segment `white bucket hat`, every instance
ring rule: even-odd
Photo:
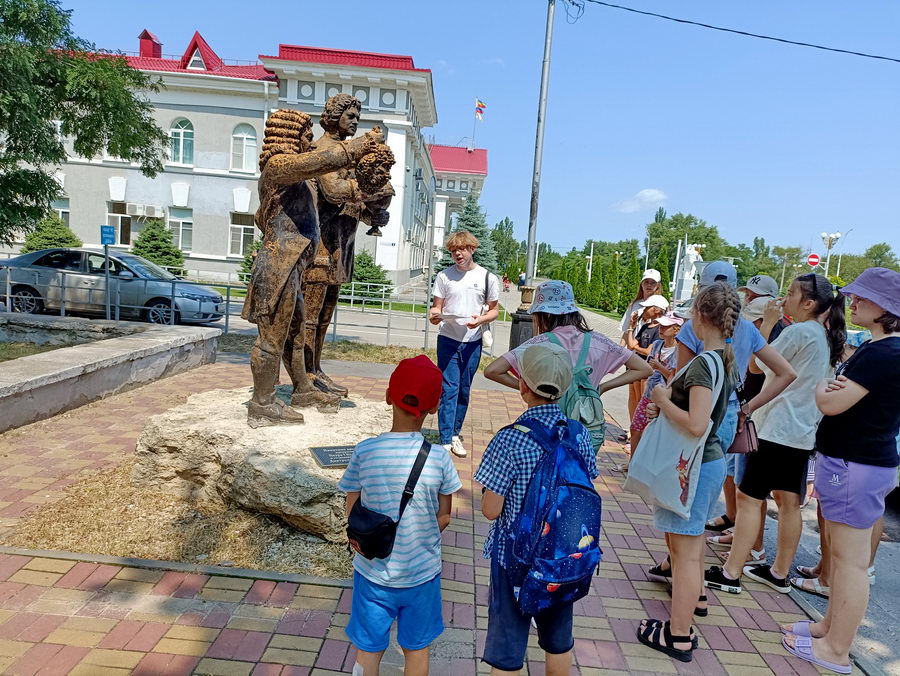
[[[550,280],[539,284],[536,288],[533,302],[530,308],[531,313],[543,313],[557,315],[570,314],[578,311],[575,301],[572,286],[567,282],[560,280]]]

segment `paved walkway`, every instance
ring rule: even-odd
[[[7,674],[305,674],[321,675],[352,670],[354,651],[342,631],[349,618],[351,591],[340,584],[309,584],[229,577],[227,568],[219,575],[194,574],[24,556],[0,555],[0,670]],[[612,444],[601,456],[603,470],[596,484],[603,498],[604,563],[589,596],[576,604],[574,672],[590,676],[609,673],[766,674],[816,674],[816,669],[784,652],[777,623],[804,617],[791,598],[751,583],[742,596],[712,593],[710,615],[697,623],[701,647],[691,665],[674,662],[637,643],[634,631],[641,617],[667,617],[670,602],[665,584],[649,579],[644,572],[665,551],[662,536],[652,526],[651,510],[640,499],[623,491],[621,478],[609,472],[610,463],[621,459],[619,446]],[[25,514],[56,498],[79,476],[119,462],[133,451],[135,440],[147,417],[179,403],[193,392],[249,385],[249,371],[243,364],[209,365],[0,436],[0,538]],[[522,411],[516,392],[477,390],[463,434],[475,457],[456,461],[464,487],[454,502],[454,520],[444,535],[443,576],[445,632],[433,648],[435,674],[461,676],[486,670],[480,662],[487,621],[488,569],[479,552],[489,525],[480,515],[477,491],[471,481],[473,468],[492,434]],[[386,381],[349,375],[339,379],[360,396],[381,397]],[[542,655],[533,637],[529,653],[529,673],[543,675]],[[392,647],[385,659],[386,666],[401,664],[400,654]]]

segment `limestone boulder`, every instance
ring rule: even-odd
[[[333,542],[345,541],[344,494],[337,486],[344,469],[324,469],[318,466],[308,448],[314,446],[351,445],[391,428],[391,411],[383,402],[354,398],[346,399],[337,413],[327,414],[304,408],[305,424],[251,428],[246,423],[249,387],[233,390],[215,390],[191,396],[185,404],[150,418],[138,441],[132,480],[136,484],[195,502],[209,502],[230,505],[277,516],[293,526]]]

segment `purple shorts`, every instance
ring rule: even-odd
[[[866,529],[872,527],[877,520],[883,516],[885,509],[885,498],[898,485],[897,467],[884,467],[862,464],[828,456],[818,453],[815,472],[815,487],[823,517],[827,520],[845,524],[855,528]]]

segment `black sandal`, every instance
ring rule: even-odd
[[[711,525],[708,521],[704,528],[709,531],[721,533],[735,526],[735,522],[725,514],[724,514],[717,518],[722,520],[723,523],[718,525]]]
[[[708,607],[704,608],[696,607],[693,614],[698,617],[707,617],[709,613]],[[708,602],[708,598],[705,593],[699,596],[698,602]]]
[[[693,660],[693,651],[698,645],[698,637],[684,636],[675,636],[671,634],[669,621],[662,622],[654,619],[646,619],[643,631],[639,625],[637,632],[637,638],[643,644],[682,662],[689,662]],[[674,643],[689,643],[692,647],[686,651],[672,647]]]
[[[671,561],[669,556],[667,556],[664,562],[669,564],[669,568],[665,570],[661,569],[662,563],[658,564],[652,568],[648,570],[648,574],[653,576],[667,578],[672,578],[672,572]]]

